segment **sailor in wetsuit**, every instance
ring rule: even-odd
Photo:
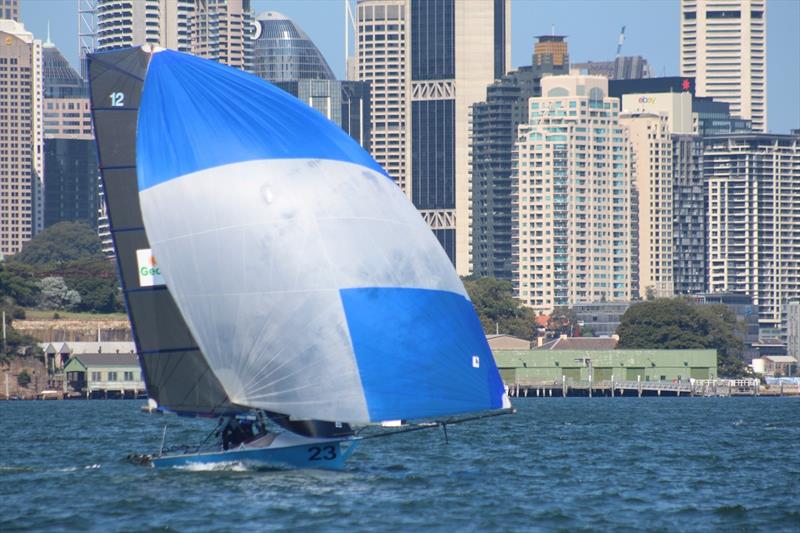
[[[252,438],[252,422],[248,421],[243,421],[243,423],[249,423],[246,429],[235,416],[229,418],[228,422],[222,431],[222,440],[223,450],[227,450],[231,448],[235,448]]]

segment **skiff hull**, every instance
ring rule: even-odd
[[[355,449],[359,439],[351,438],[341,440],[323,439],[310,439],[282,433],[267,446],[252,445],[244,445],[238,448],[225,451],[161,456],[151,458],[151,465],[156,468],[190,467],[206,465],[241,464],[254,467],[301,468],[340,470],[344,468],[345,462]]]

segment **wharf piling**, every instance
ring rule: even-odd
[[[645,396],[666,397],[715,397],[777,395],[790,394],[781,384],[780,389],[765,390],[758,379],[748,379],[728,380],[724,379],[680,381],[673,382],[659,381],[633,381],[611,380],[591,382],[562,379],[561,382],[515,383],[508,386],[509,394],[514,397],[551,397],[555,396],[568,397],[582,396],[589,397],[623,397],[628,396],[641,397]],[[791,394],[800,395],[800,387],[798,389]]]

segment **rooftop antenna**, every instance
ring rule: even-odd
[[[47,46],[52,46],[50,27],[50,21],[48,18],[47,25],[47,38],[45,44]]]
[[[355,37],[356,31],[356,25],[353,13],[353,8],[351,4],[351,0],[344,0],[344,13],[345,35],[345,79],[349,79],[349,58],[350,60],[349,50],[350,38],[349,34],[351,27]]]
[[[618,43],[616,51],[616,58],[619,58],[621,54],[621,50],[624,42],[626,25],[623,25],[618,39]]]
[[[555,36],[555,24],[551,24],[551,36]]]

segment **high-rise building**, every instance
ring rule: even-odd
[[[93,139],[89,99],[86,84],[79,74],[75,71],[48,37],[42,48],[43,66],[43,86],[44,104],[43,123],[45,139],[57,137],[62,138],[80,138]]]
[[[98,51],[147,44],[191,53],[249,71],[251,64],[251,41],[248,36],[252,30],[251,23],[250,0],[141,0],[131,1],[109,0],[98,0],[95,8],[96,22],[96,41]]]
[[[96,41],[98,51],[147,44],[188,52],[192,52],[192,40],[190,28],[195,9],[195,0],[154,0],[125,2],[118,0],[96,0]]]
[[[249,71],[252,69],[252,39],[248,37],[253,33],[250,0],[194,0],[194,8],[190,30],[186,33],[191,36],[191,51],[196,55],[223,63],[233,67]]]
[[[708,292],[733,292],[749,294],[759,309],[759,325],[763,333],[767,330],[780,330],[787,301],[800,297],[800,206],[800,135],[743,134],[705,138],[703,165],[707,189],[708,259]]]
[[[639,299],[670,297],[674,295],[673,270],[673,187],[672,144],[669,121],[672,117],[666,113],[634,112],[620,114],[619,123],[625,127],[631,145],[633,162],[632,175],[637,193],[636,197],[638,218],[637,225]]]
[[[356,80],[369,82],[371,91],[371,115],[370,119],[371,141],[371,153],[375,159],[405,192],[410,194],[406,183],[407,103],[408,90],[407,83],[407,8],[408,0],[358,0],[356,12],[355,46],[356,50],[354,72]]]
[[[652,77],[653,72],[646,59],[640,56],[622,56],[610,61],[589,61],[581,63],[573,63],[572,68],[589,75],[598,75],[606,77],[613,80],[627,80],[647,78]]]
[[[278,86],[306,103],[340,126],[365,149],[370,150],[370,89],[368,81],[337,81],[323,55],[312,41],[298,25],[280,13],[266,12],[256,18],[256,30],[251,38],[253,42],[253,70],[256,75]]]
[[[253,73],[265,80],[275,83],[302,80],[334,80],[335,76],[321,52],[303,30],[290,19],[278,12],[266,12],[257,16],[255,22],[255,31],[251,37],[253,41]]]
[[[673,239],[672,253],[674,292],[679,295],[701,294],[707,290],[706,253],[706,204],[703,174],[703,138],[696,135],[677,134],[672,136],[672,178],[673,182],[672,205],[673,225],[672,229]]]
[[[449,0],[410,0],[407,21],[407,61],[410,75],[408,92],[409,100],[407,155],[411,197],[461,275],[469,274],[471,266],[470,234],[471,218],[469,116],[473,104],[484,99],[488,85],[508,72],[510,65],[510,0],[475,0],[468,2]]]
[[[619,99],[607,97],[608,79],[597,76],[547,76],[542,79],[542,97],[530,99],[529,125],[521,126],[515,152],[514,175],[515,196],[513,209],[514,287],[518,298],[536,311],[548,313],[555,307],[590,301],[628,301],[637,290],[632,267],[636,253],[632,229],[633,189],[630,170],[631,156],[625,129],[618,123]]]
[[[42,200],[43,148],[42,106],[42,44],[19,23],[9,19],[1,19],[0,24],[0,107],[0,123],[2,130],[0,137],[0,256],[15,254],[43,225]]]
[[[766,0],[681,0],[681,22],[680,65],[681,75],[696,77],[696,92],[697,96],[708,96],[730,104],[732,115],[751,121],[754,130],[763,132],[767,130],[767,77]]]
[[[90,112],[90,106],[86,84],[50,40],[49,36],[43,47],[44,129],[44,228],[63,221],[82,221],[96,227],[99,200],[97,188],[99,173]]]
[[[673,162],[673,134],[691,135],[696,127],[692,110],[692,96],[688,90],[679,92],[647,93],[626,93],[622,95],[622,112],[620,123],[626,126],[631,143],[633,163],[633,173],[636,193],[634,210],[636,214],[635,226],[638,255],[636,263],[639,292],[636,296],[641,299],[656,297],[671,297],[674,293],[675,212],[674,199],[676,192]]]
[[[354,81],[341,81],[333,79],[301,79],[297,80],[273,82],[277,86],[311,106],[338,125],[366,150],[370,151],[370,88],[368,82]]]
[[[45,139],[45,177],[44,200],[44,226],[48,227],[59,222],[68,221],[82,221],[96,228],[98,220],[99,197],[97,188],[99,175],[96,148],[93,138],[85,139],[55,137]]]
[[[635,80],[610,80],[609,85],[609,94],[614,97],[623,98],[627,95],[633,95],[637,98],[636,102],[629,101],[628,106],[635,103],[637,108],[650,111],[682,113],[690,104],[693,123],[691,130],[702,136],[736,133],[747,133],[752,131],[751,122],[731,115],[729,104],[707,97],[700,97],[695,94],[695,81],[693,77],[660,77]],[[689,133],[687,126],[679,124],[678,128],[672,128],[673,133]],[[626,107],[623,101],[623,109],[633,110],[631,107]],[[690,103],[685,99],[690,95]]]
[[[698,135],[702,136],[723,135],[735,133],[749,133],[753,131],[752,122],[735,116],[731,116],[729,103],[715,100],[710,97],[695,97],[692,101],[692,106],[693,112],[696,116],[697,130]]]
[[[472,104],[484,99],[486,86],[507,73],[510,63],[510,0],[476,0],[468,2],[452,0],[359,0],[357,6],[355,74],[358,80],[371,82],[372,91],[372,154],[409,196],[429,224],[459,273],[466,274],[470,271],[470,226],[471,220],[469,130],[469,115]]]
[[[10,20],[19,21],[19,0],[0,0],[0,19],[6,19]]]
[[[528,123],[529,98],[541,95],[541,77],[546,74],[569,74],[569,59],[566,42],[563,36],[538,36],[534,48],[532,65],[523,67],[509,73],[487,87],[485,100],[472,106],[471,137],[472,235],[472,272],[476,275],[511,280],[513,273],[512,248],[512,155],[519,125]]]

